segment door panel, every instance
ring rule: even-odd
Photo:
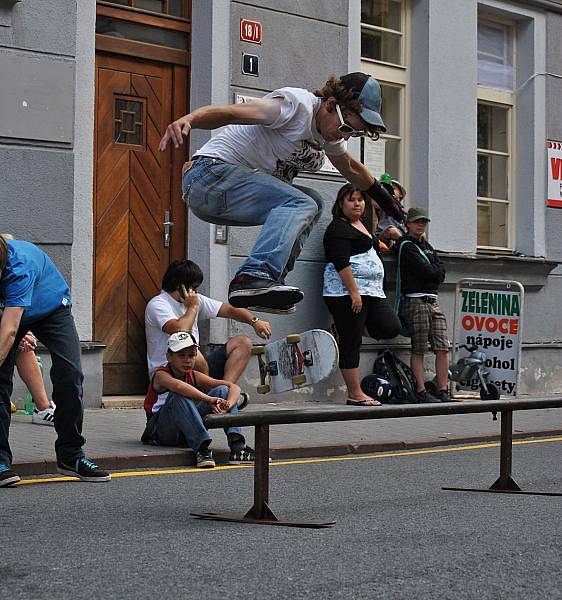
[[[171,259],[185,257],[185,250],[176,257],[163,242],[163,223],[166,210],[183,226],[185,206],[179,197],[172,198],[172,150],[161,153],[156,149],[165,128],[176,113],[186,114],[187,90],[181,95],[183,106],[172,106],[174,95],[174,79],[178,67],[167,64],[98,54],[96,61],[95,185],[94,218],[95,242],[94,277],[94,337],[107,345],[104,357],[104,394],[144,393],[146,389],[146,352],[144,332],[144,312],[147,301],[159,291],[162,276]],[[185,249],[185,226],[172,228],[173,248]]]

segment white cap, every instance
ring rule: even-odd
[[[177,332],[169,336],[168,343],[168,349],[173,352],[177,352],[185,348],[195,346],[197,349],[198,345],[194,337],[191,333],[187,332]]]

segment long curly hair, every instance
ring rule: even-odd
[[[318,97],[325,98],[334,97],[343,110],[347,110],[359,114],[363,108],[361,102],[354,97],[354,92],[345,88],[342,83],[341,80],[334,75],[332,75],[326,82],[322,88],[313,92]]]

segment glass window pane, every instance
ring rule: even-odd
[[[131,5],[131,1],[129,0],[107,0],[113,4],[117,4],[124,5],[128,6]]]
[[[478,152],[477,163],[478,168],[477,179],[477,193],[479,197],[485,197],[501,199],[507,199],[508,195],[508,185],[507,181],[508,165],[508,157],[482,154]]]
[[[143,107],[143,102],[120,97],[116,97],[115,104],[115,143],[142,146],[143,144],[143,130],[144,126]]]
[[[495,88],[510,91],[514,89],[513,42],[513,33],[510,27],[479,19],[478,26],[478,83],[484,85]]]
[[[134,0],[134,4],[135,8],[137,8],[157,12],[164,12],[164,4],[163,0]]]
[[[400,140],[386,139],[385,142],[385,171],[390,174],[392,179],[401,179],[400,170]]]
[[[169,0],[168,5],[168,14],[181,17],[188,17],[184,13],[184,0]]]
[[[477,244],[480,246],[486,246],[507,247],[508,243],[507,233],[508,211],[508,206],[504,204],[483,202],[478,202],[477,213]]]
[[[402,2],[399,0],[362,0],[361,5],[361,22],[372,25],[400,31],[402,30]]]
[[[478,143],[478,148],[507,152],[508,150],[508,134],[507,130],[508,124],[508,109],[496,106],[483,104],[478,104],[478,126],[477,133]]]
[[[119,38],[123,38],[185,50],[188,48],[188,35],[182,32],[168,30],[136,23],[105,17],[98,16],[96,23],[96,33]]]
[[[399,87],[385,84],[381,84],[382,94],[382,113],[381,115],[386,126],[388,134],[393,135],[401,136],[401,124],[400,120],[401,110],[401,88]]]
[[[361,53],[362,57],[373,59],[395,64],[402,64],[402,35],[375,30],[362,29],[361,36]]]

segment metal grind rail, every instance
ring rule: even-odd
[[[555,408],[562,408],[562,398],[526,399],[456,402],[437,404],[364,407],[337,406],[325,408],[284,409],[271,411],[250,411],[243,413],[220,415],[208,415],[205,419],[206,426],[211,429],[235,426],[255,426],[256,459],[254,469],[254,505],[245,515],[241,516],[213,513],[191,513],[192,516],[202,519],[261,524],[316,528],[332,527],[336,522],[311,522],[291,521],[278,519],[269,507],[269,426],[290,424],[357,420],[397,418],[492,412],[495,420],[497,412],[501,414],[500,443],[500,471],[498,479],[487,489],[442,487],[444,490],[561,496],[559,492],[523,491],[513,479],[511,474],[512,460],[513,411]]]

